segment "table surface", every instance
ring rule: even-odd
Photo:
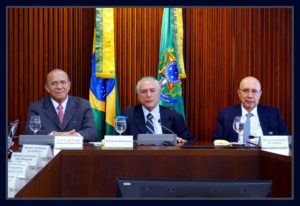
[[[59,198],[63,197],[72,198],[114,198],[115,194],[117,177],[130,178],[163,178],[186,179],[230,179],[237,180],[241,179],[246,180],[272,180],[272,188],[271,197],[289,198],[293,198],[292,163],[292,151],[290,150],[283,152],[269,151],[265,151],[255,147],[216,147],[210,142],[199,142],[191,144],[187,147],[180,147],[183,145],[171,146],[137,146],[133,149],[119,150],[108,150],[104,149],[100,146],[96,146],[85,142],[83,150],[63,150],[56,155],[53,159],[32,178],[19,191],[15,191],[15,198]],[[13,149],[20,152],[20,147],[16,145]]]

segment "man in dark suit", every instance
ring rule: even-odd
[[[25,134],[33,134],[29,127],[31,115],[40,115],[42,126],[37,134],[66,135],[75,135],[84,137],[84,140],[93,141],[97,139],[97,134],[96,125],[93,116],[92,110],[89,102],[85,99],[68,95],[71,85],[71,83],[67,74],[67,73],[60,69],[54,69],[48,73],[45,88],[50,95],[38,101],[31,103],[29,109],[25,129]]]
[[[173,133],[177,134],[177,142],[182,143],[188,141],[195,141],[194,137],[190,133],[181,114],[177,113],[176,111],[158,104],[158,101],[160,97],[160,86],[158,81],[153,77],[144,77],[137,83],[136,90],[140,104],[127,108],[122,111],[122,115],[128,117],[127,122],[127,128],[124,134],[133,135],[135,140],[137,138],[137,134],[145,134],[149,128],[147,125],[147,117],[150,113],[152,117],[151,121],[150,130],[155,134],[167,134]]]
[[[239,90],[238,88],[238,93],[241,103],[241,104],[228,107],[220,110],[217,122],[217,125],[213,140],[220,139],[224,139],[230,142],[243,142],[244,138],[243,133],[239,135],[233,129],[233,122],[235,116],[244,116],[249,115],[249,119],[250,131],[248,138],[251,136],[258,137],[264,135],[289,135],[283,119],[278,109],[273,107],[258,104],[262,93],[261,88],[260,82],[255,78],[250,76],[241,80]]]

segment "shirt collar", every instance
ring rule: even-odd
[[[53,104],[55,109],[57,110],[57,106],[60,104],[52,98],[50,98]],[[61,104],[63,108],[63,110],[65,110],[68,99],[68,95],[66,99],[62,104],[61,102]]]
[[[244,116],[248,113],[249,113],[243,106],[241,103],[242,112],[242,116]],[[254,116],[258,116],[257,111],[257,105],[250,113],[254,114],[252,115]]]
[[[159,119],[159,114],[160,110],[159,107],[159,103],[151,112],[151,113],[155,119]],[[147,108],[142,105],[142,108],[144,113],[145,119],[147,116],[149,112],[150,114],[150,112]]]

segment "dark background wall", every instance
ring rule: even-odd
[[[183,8],[184,32],[184,59],[187,78],[183,80],[183,95],[185,104],[186,118],[187,125],[198,141],[210,141],[215,129],[217,116],[220,109],[238,103],[237,89],[241,78],[251,75],[257,77],[262,83],[262,97],[260,103],[279,108],[290,133],[292,133],[292,119],[293,115],[292,106],[293,79],[292,56],[292,8]],[[72,82],[70,94],[88,99],[91,68],[91,61],[95,8],[8,8],[8,80],[7,84],[8,92],[8,122],[20,119],[19,135],[23,133],[29,104],[47,95],[44,86],[47,72],[54,68],[62,68],[67,71]],[[163,8],[115,8],[115,38],[116,60],[120,109],[133,105],[138,103],[135,92],[135,85],[140,78],[147,75],[151,75],[156,77],[159,57],[160,36]]]

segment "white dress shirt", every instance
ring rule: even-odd
[[[50,98],[57,113],[57,115],[59,111],[57,107],[58,107],[59,103],[57,102],[52,98]],[[61,102],[61,104],[63,108],[62,107],[63,113],[64,114],[65,114],[67,102],[68,100],[68,95],[66,99],[62,104]]]
[[[61,104],[63,108],[62,108],[64,116],[65,114],[66,108],[68,99],[68,95],[66,99],[62,104],[61,102]],[[59,103],[54,100],[55,99],[50,98],[57,113],[57,115],[59,111],[57,107],[58,107]],[[77,132],[74,133],[78,134],[76,135],[83,136]],[[53,135],[53,131],[54,132],[53,130],[49,135]]]
[[[146,123],[147,121],[147,115],[150,113],[153,115],[152,122],[153,122],[154,130],[155,134],[162,134],[162,129],[160,123],[157,121],[160,120],[160,112],[159,105],[158,105],[150,112],[143,106],[142,107],[144,115],[145,121]]]
[[[259,137],[263,135],[262,129],[261,126],[258,115],[257,111],[257,107],[255,107],[250,113],[254,114],[250,117],[250,136]],[[241,103],[242,115],[243,117],[244,115],[247,119],[246,114],[249,113],[243,106]],[[243,142],[243,133],[239,135],[239,139],[238,142],[241,143]]]

